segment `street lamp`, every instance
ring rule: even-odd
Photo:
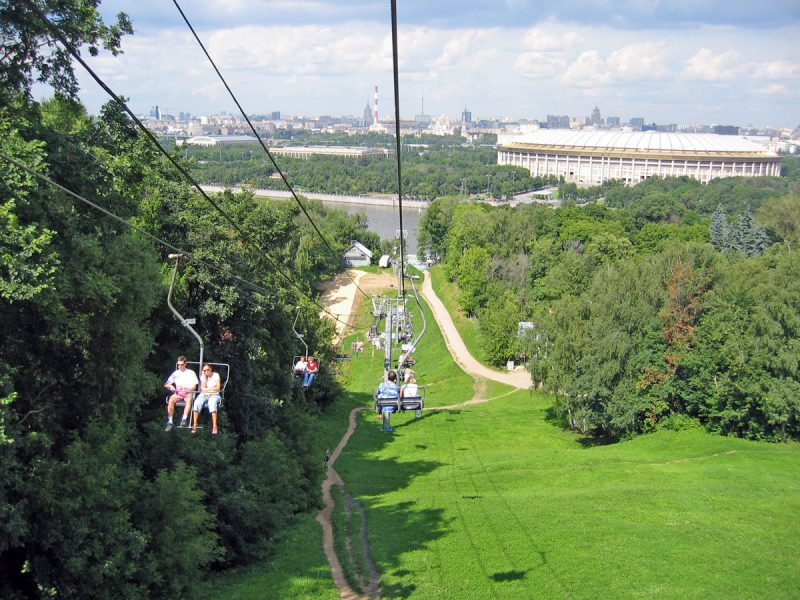
[[[487,196],[490,195],[490,180],[492,176],[493,175],[489,174],[487,176],[487,191],[486,189]]]

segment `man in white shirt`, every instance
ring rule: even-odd
[[[172,431],[173,425],[173,415],[175,406],[178,401],[185,401],[184,413],[181,420],[181,426],[184,427],[188,426],[188,420],[193,397],[199,381],[194,371],[187,368],[187,361],[185,356],[179,356],[176,362],[177,368],[168,378],[163,386],[172,392],[167,401],[167,419],[166,432]]]

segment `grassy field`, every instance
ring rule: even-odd
[[[350,493],[367,509],[371,555],[381,574],[381,593],[383,598],[446,599],[503,598],[798,598],[800,591],[800,446],[757,443],[711,435],[700,431],[662,432],[608,446],[566,431],[550,418],[548,397],[491,383],[479,386],[478,393],[492,401],[456,410],[392,416],[395,433],[380,433],[380,421],[369,410],[361,415],[356,433],[336,465]],[[310,517],[301,519],[270,564],[228,576],[215,598],[336,598],[327,573],[318,525]],[[416,355],[419,380],[429,386],[429,405],[442,406],[458,403],[474,396],[474,383],[452,364],[433,323]],[[371,392],[381,375],[382,354],[368,350],[344,368],[351,395],[320,421],[321,448],[343,433],[350,406],[371,405]],[[359,565],[345,567],[352,575]]]
[[[490,365],[480,342],[480,335],[477,320],[468,318],[459,309],[457,300],[458,294],[458,289],[454,283],[448,281],[442,265],[437,265],[430,270],[434,290],[449,312],[459,333],[465,345],[474,358],[488,367],[497,369],[494,365]]]

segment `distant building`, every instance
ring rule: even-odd
[[[642,131],[644,127],[644,122],[645,124],[644,118],[639,117],[635,118],[631,118],[629,123],[631,127],[635,130]]]
[[[272,120],[280,120],[281,118],[281,112],[279,111],[273,111],[272,113],[271,111],[270,118]]]
[[[425,125],[429,125],[432,121],[431,115],[421,114],[417,114],[414,119],[417,124]]]
[[[466,106],[462,112],[462,123],[470,124],[472,121],[472,115],[471,111],[468,110]]]
[[[557,116],[548,114],[546,118],[546,127],[549,129],[570,129],[570,119],[568,115]]]
[[[610,116],[606,118],[606,123],[608,127],[612,128],[616,128],[620,127],[620,121],[621,123],[620,117],[612,116]]]
[[[385,158],[394,153],[390,149],[373,147],[328,146],[287,146],[270,148],[270,152],[275,155],[284,156],[295,158],[307,159],[312,156],[335,156],[353,158],[357,158],[374,157]]]
[[[363,113],[363,120],[365,128],[373,124],[372,119],[372,111],[368,100]]]
[[[589,124],[594,126],[599,127],[603,122],[599,108],[596,105],[592,112],[591,116],[589,120]]]
[[[738,176],[780,176],[781,157],[764,147],[739,137],[704,134],[656,133],[592,131],[559,131],[541,130],[524,136],[501,136],[498,140],[498,164],[519,166],[528,169],[532,177],[547,176],[563,177],[566,182],[587,185],[597,185],[613,178],[632,185],[652,177],[687,176],[705,183],[716,178]]]
[[[185,140],[184,144],[205,147],[220,147],[238,145],[251,145],[259,143],[255,136],[239,135],[226,135],[214,136],[210,135],[208,136],[197,136]]]
[[[721,125],[713,125],[713,133],[720,135],[739,135],[739,127],[730,125],[725,126]]]
[[[350,246],[343,254],[343,260],[346,266],[367,266],[371,265],[372,252],[358,241],[352,241]]]

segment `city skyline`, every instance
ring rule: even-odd
[[[543,119],[549,113],[584,118],[598,104],[604,116],[642,117],[649,122],[725,124],[795,128],[800,122],[796,99],[800,90],[800,63],[792,55],[800,17],[800,3],[784,0],[766,0],[760,3],[708,0],[661,2],[654,0],[531,2],[462,2],[455,9],[412,1],[398,5],[401,118],[410,119],[419,112],[423,92],[426,114],[458,117],[466,105],[475,118]],[[317,1],[304,3],[264,0],[198,0],[182,8],[248,113],[358,115],[372,98],[373,86],[380,86],[380,118],[393,115],[391,40],[388,2]],[[134,111],[145,113],[156,103],[165,110],[207,114],[237,111],[172,4],[145,0],[133,6],[120,0],[106,1],[99,8],[108,20],[121,9],[130,14],[137,34],[124,39],[122,57],[103,55],[86,59],[118,94],[125,95]],[[78,67],[82,100],[93,113],[108,99]]]

